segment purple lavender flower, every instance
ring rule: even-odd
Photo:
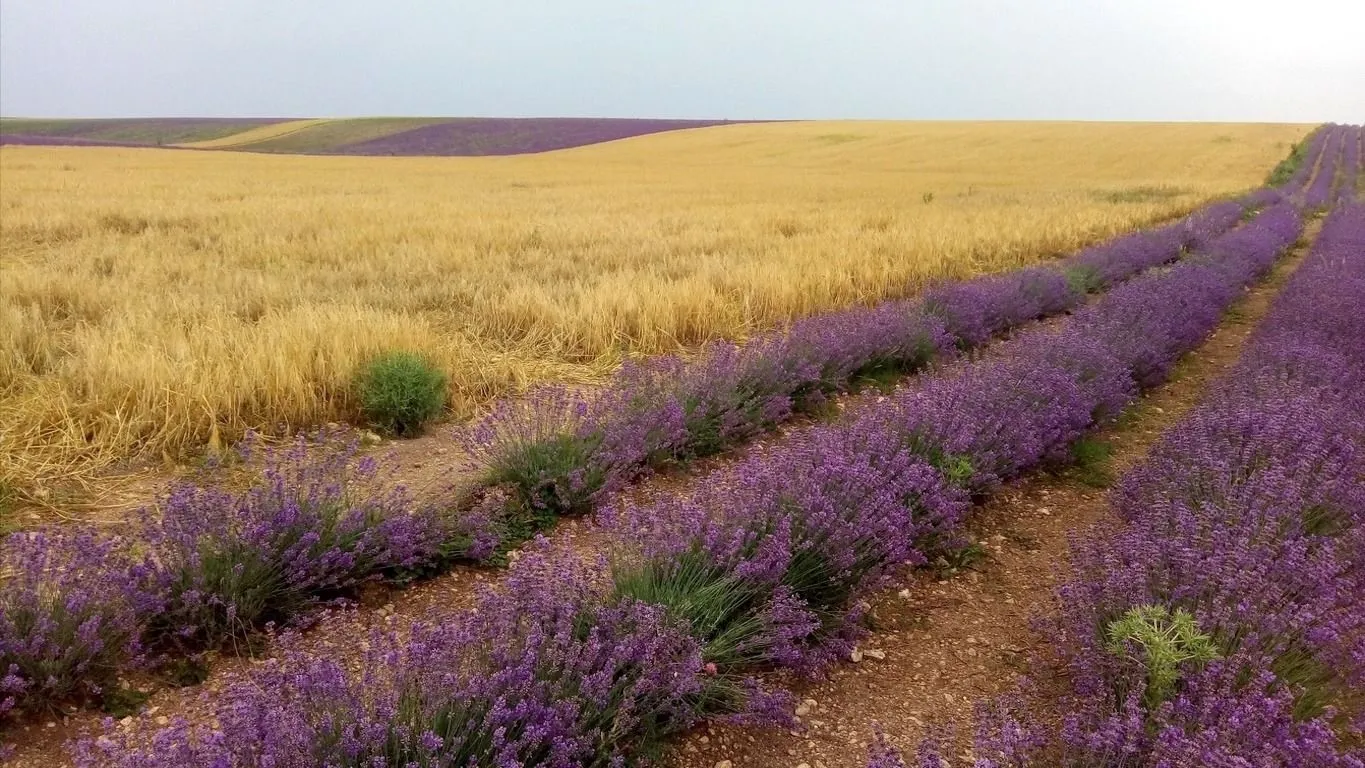
[[[1047,267],[1037,267],[996,275],[989,275],[933,288],[925,292],[923,302],[927,311],[942,318],[948,330],[963,348],[977,346],[985,340],[1025,321],[1074,307],[1083,300],[1084,290],[1068,281],[1065,274]],[[1162,251],[1164,258],[1173,258],[1179,248],[1164,249],[1165,243],[1155,242],[1151,251]],[[1100,259],[1107,259],[1110,255],[1106,252]]]
[[[874,739],[868,750],[868,761],[865,768],[907,768],[900,753],[890,742],[883,731],[878,726],[874,731]],[[935,756],[935,762],[928,764],[934,768],[940,768],[941,765]]]
[[[173,488],[159,510],[145,510],[142,534],[150,551],[145,567],[148,589],[160,602],[147,618],[149,635],[156,643],[209,648],[251,633],[268,621],[290,618],[318,596],[348,589],[387,570],[418,567],[431,561],[448,533],[435,510],[413,510],[402,487],[381,491],[376,460],[358,458],[358,442],[321,432],[311,440],[301,435],[287,451],[265,451],[265,468],[258,481],[239,494],[215,484],[182,483]],[[243,450],[255,448],[248,439]]]
[[[5,538],[0,553],[0,578],[5,589],[0,594],[0,717],[13,708],[35,709],[97,696],[114,683],[119,672],[132,664],[140,654],[137,608],[141,601],[126,543],[80,526],[43,531],[14,533]]]
[[[705,658],[723,673],[778,666],[813,672],[848,652],[859,633],[857,601],[885,580],[893,568],[925,560],[918,548],[956,531],[966,510],[965,495],[947,485],[936,471],[904,450],[876,442],[881,437],[825,427],[813,430],[773,453],[758,455],[707,480],[696,493],[604,512],[603,523],[619,532],[622,544],[615,577],[617,594],[663,604],[689,623],[703,644]]]
[[[266,664],[221,694],[212,720],[195,726],[181,721],[159,730],[124,729],[110,722],[102,736],[74,746],[78,766],[198,767],[279,765],[574,766],[613,766],[635,761],[665,734],[690,726],[704,671],[697,644],[657,607],[633,601],[605,602],[589,571],[568,561],[533,554],[523,559],[513,571],[504,590],[484,592],[475,610],[453,622],[425,623],[372,637],[363,663],[354,672],[335,660],[296,653]]]

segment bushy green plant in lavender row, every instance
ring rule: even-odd
[[[1280,186],[1286,183],[1291,179],[1302,164],[1308,151],[1309,139],[1305,139],[1291,145],[1289,153],[1274,167],[1265,180],[1265,185],[1271,187]]]
[[[361,368],[356,378],[355,391],[363,414],[371,425],[387,433],[402,436],[411,436],[419,433],[425,425],[439,416],[443,410],[448,397],[447,376],[420,355],[406,352],[390,352],[372,359]]]

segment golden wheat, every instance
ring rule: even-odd
[[[117,459],[187,451],[203,445],[216,425],[226,439],[249,427],[292,428],[352,414],[346,388],[358,364],[380,350],[399,347],[425,353],[445,367],[453,383],[451,408],[460,417],[492,397],[547,378],[589,382],[607,373],[623,354],[684,349],[718,336],[735,338],[817,310],[912,293],[928,279],[1011,268],[1186,210],[1210,198],[1252,188],[1308,127],[1276,125],[836,123],[738,125],[657,135],[542,155],[494,158],[343,158],[161,150],[7,147],[0,151],[0,481],[34,490],[51,477],[87,473]]]

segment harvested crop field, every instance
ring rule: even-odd
[[[672,766],[676,768],[827,768],[1316,766],[1358,768],[1365,739],[1365,345],[1365,207],[1360,200],[1365,127],[1323,125],[1256,173],[1264,179],[1061,255],[1020,252],[1014,264],[969,262],[904,277],[910,288],[813,307],[693,348],[676,338],[581,386],[564,384],[577,361],[560,349],[558,383],[507,396],[456,425],[431,426],[448,374],[418,356],[387,355],[350,381],[357,398],[384,401],[386,440],[336,424],[280,442],[253,437],[191,474],[164,478],[138,513],[94,525],[68,520],[9,533],[0,555],[0,756],[17,768],[258,768],[262,766]],[[1109,204],[1133,204],[1132,195],[1108,189]]]
[[[929,282],[1023,266],[1254,186],[1307,128],[1266,125],[775,123],[708,127],[541,155],[498,158],[305,158],[214,152],[6,147],[0,153],[3,204],[0,365],[0,479],[30,499],[67,479],[131,459],[194,456],[212,439],[234,440],[250,427],[275,432],[358,416],[352,385],[358,366],[380,352],[398,347],[432,358],[450,379],[449,416],[462,419],[490,400],[540,381],[597,382],[627,354],[687,351],[712,338],[738,339],[811,313],[913,294]]]

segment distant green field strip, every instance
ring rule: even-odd
[[[286,135],[251,143],[233,144],[234,149],[255,152],[301,153],[327,153],[348,145],[446,121],[440,118],[365,118],[353,119],[329,120]]]
[[[202,149],[217,149],[238,148],[242,146],[286,137],[308,129],[332,121],[324,119],[302,119],[258,127],[212,140],[191,142],[178,145],[184,147]]]
[[[14,118],[0,118],[0,133],[11,134],[42,135],[74,135],[71,128],[79,121]]]

